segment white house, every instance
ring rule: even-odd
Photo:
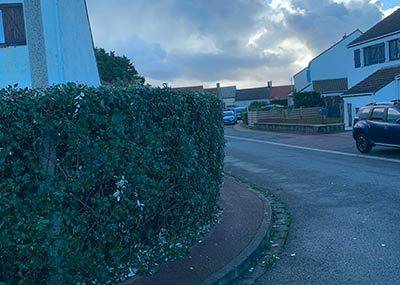
[[[348,85],[347,74],[348,64],[347,62],[352,60],[352,53],[348,50],[347,45],[363,34],[360,30],[356,30],[350,34],[345,36],[340,40],[312,60],[307,67],[302,70],[293,77],[294,80],[295,92],[306,92],[313,91],[320,92],[324,96],[339,96],[348,89]]]
[[[92,35],[89,22],[85,0],[0,0],[0,88],[10,85],[18,84],[19,87],[42,87],[60,83],[73,82],[83,83],[92,86],[100,85],[98,70],[94,53]]]
[[[349,89],[343,96],[345,107],[345,123],[347,129],[351,129],[355,115],[358,109],[369,103],[380,102],[389,102],[396,99],[400,99],[400,89],[399,85],[400,75],[400,9],[399,9],[367,31],[360,37],[349,43],[348,47],[353,56],[348,68]]]

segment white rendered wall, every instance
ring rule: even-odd
[[[356,115],[357,108],[363,107],[370,103],[377,103],[390,102],[395,99],[400,99],[400,95],[399,91],[398,82],[394,81],[389,84],[380,90],[374,95],[369,96],[347,97],[344,98],[344,118],[346,129],[352,129],[349,126],[349,120],[347,104],[352,104],[352,118],[354,119]]]
[[[353,52],[348,49],[346,46],[361,35],[361,31],[356,31],[345,39],[341,41],[318,57],[311,61],[309,66],[311,73],[311,77],[312,81],[324,80],[331,79],[346,78],[348,73],[348,62],[353,62]]]
[[[311,82],[308,81],[308,75],[307,77],[308,69],[309,68],[305,68],[294,76],[294,80],[295,90],[296,92],[300,92],[301,91],[309,85],[310,85]]]
[[[28,46],[18,46],[12,47],[0,48],[0,89],[9,85],[19,84],[17,85],[23,88],[31,86],[31,79]],[[22,0],[0,0],[0,4],[17,3],[22,3]]]
[[[93,46],[92,37],[84,0],[42,0],[42,7],[43,23],[46,42],[46,57],[48,66],[49,82],[50,85],[61,83],[72,82],[82,83],[91,86],[99,86],[100,82]]]
[[[352,55],[352,59],[348,63],[348,68],[349,88],[354,86],[375,72],[383,68],[392,66],[400,64],[400,60],[390,61],[389,58],[389,49],[388,42],[392,40],[400,38],[400,34],[396,34],[398,35],[394,35],[370,42],[354,47],[349,48]],[[385,63],[372,65],[368,66],[364,66],[364,55],[363,48],[374,45],[381,43],[385,43],[385,55],[386,59]],[[354,63],[354,50],[358,50],[356,49],[360,49],[361,55],[361,68],[355,68]]]

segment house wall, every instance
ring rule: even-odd
[[[236,105],[235,98],[223,98],[224,105],[227,106]]]
[[[354,86],[363,80],[377,71],[383,68],[388,67],[395,65],[400,65],[400,60],[390,61],[389,58],[389,46],[388,42],[392,40],[400,38],[400,33],[395,35],[390,36],[359,45],[355,47],[351,47],[349,48],[351,55],[351,60],[348,60],[348,70],[349,88]],[[381,43],[385,42],[386,46],[385,51],[386,62],[369,66],[364,66],[364,53],[363,49],[366,47]],[[354,61],[354,51],[360,48],[361,56],[361,68],[355,68]]]
[[[237,101],[236,100],[235,105],[241,107],[245,107],[245,108],[249,107],[252,102],[265,102],[270,103],[269,99],[261,99],[259,100],[251,100]]]
[[[0,88],[10,85],[18,84],[18,86],[23,88],[31,86],[31,79],[28,46],[17,46],[15,47],[0,48]],[[0,0],[0,4],[17,3],[22,3],[22,0]]]
[[[308,69],[307,67],[306,69],[304,69],[295,75],[294,74],[294,79],[295,91],[299,92],[300,91],[307,87],[307,86],[311,84],[311,81],[308,80],[308,75],[307,77]]]
[[[100,81],[96,61],[93,48],[93,44],[89,21],[87,15],[85,0],[42,0],[42,6],[43,24],[46,41],[46,54],[48,66],[49,81],[50,85],[59,83],[72,82],[84,83],[90,86],[100,86]]]
[[[344,98],[344,120],[346,129],[352,129],[352,121],[349,120],[350,116],[349,115],[349,111],[348,104],[351,104],[352,109],[351,118],[354,120],[358,109],[365,106],[370,103],[390,102],[395,99],[400,99],[399,81],[394,81],[380,90],[374,95],[369,96],[347,97]]]
[[[339,42],[334,46],[323,53],[319,56],[314,59],[310,62],[309,68],[311,72],[311,77],[312,81],[324,80],[331,79],[346,78],[348,70],[348,62],[353,60],[353,53],[346,46],[362,34],[360,31],[356,31],[350,35],[346,38]]]

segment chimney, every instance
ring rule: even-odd
[[[217,85],[217,97],[222,98],[222,95],[220,83],[215,84]]]
[[[272,89],[273,85],[273,82],[272,81],[268,81],[267,85],[268,87],[268,88]]]

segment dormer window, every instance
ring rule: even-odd
[[[26,36],[24,18],[23,8],[22,4],[0,4],[0,47],[17,46],[22,45],[26,45]]]
[[[376,45],[375,45],[364,48],[364,65],[367,66],[383,63],[386,61],[385,50],[385,43],[381,43]]]
[[[396,39],[389,42],[389,58],[391,61],[395,60],[399,60],[400,58],[400,39]]]

